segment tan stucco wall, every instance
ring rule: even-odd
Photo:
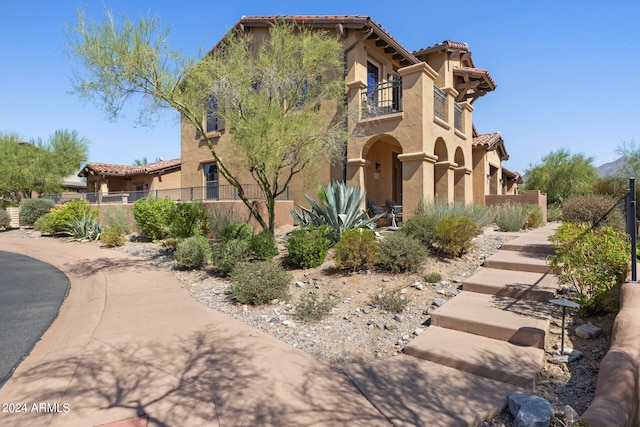
[[[487,206],[497,205],[506,203],[521,204],[534,204],[539,206],[542,214],[543,223],[547,223],[547,198],[546,194],[542,193],[538,190],[528,190],[530,191],[525,191],[521,194],[513,195],[489,195],[485,196],[485,201]]]
[[[143,174],[124,177],[102,177],[94,175],[88,175],[87,180],[87,192],[104,192],[135,191],[137,185],[141,185],[144,190],[157,190],[181,188],[181,171],[177,170],[160,175],[156,174],[152,175]]]
[[[611,347],[600,363],[598,378],[594,400],[582,416],[587,425],[594,427],[634,427],[640,425],[640,336],[637,332],[640,328],[640,286],[636,283],[624,283],[621,287],[621,308],[615,320],[611,336]]]

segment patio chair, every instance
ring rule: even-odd
[[[374,201],[373,200],[369,200],[368,202],[369,208],[374,216],[377,215],[382,215],[380,219],[389,219],[389,218],[393,219],[391,213],[386,211]]]
[[[392,216],[392,227],[397,227],[396,220],[396,219],[400,221],[402,220],[402,205],[397,204],[394,200],[387,200],[386,202],[387,206],[389,209]]]

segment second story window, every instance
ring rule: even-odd
[[[206,133],[213,132],[221,132],[224,128],[224,121],[220,118],[218,113],[219,111],[217,98],[212,97],[207,104],[207,111],[205,129]]]
[[[378,101],[378,94],[377,87],[380,82],[380,78],[379,67],[371,62],[367,61],[367,103],[371,106],[377,107]]]

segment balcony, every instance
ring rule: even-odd
[[[434,116],[446,122],[446,100],[447,96],[446,93],[436,86],[434,86]]]
[[[361,116],[364,119],[377,117],[402,112],[402,79],[397,79],[391,81],[380,83],[373,86],[369,86],[361,90],[361,103],[362,107]]]
[[[461,106],[457,103],[455,103],[454,108],[454,128],[459,131],[463,133],[463,110]]]

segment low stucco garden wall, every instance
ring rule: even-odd
[[[589,427],[634,427],[640,425],[639,409],[640,405],[639,391],[640,369],[640,283],[627,283],[622,284],[621,291],[621,308],[615,320],[612,332],[610,349],[600,363],[595,399],[583,415],[583,417]]]

